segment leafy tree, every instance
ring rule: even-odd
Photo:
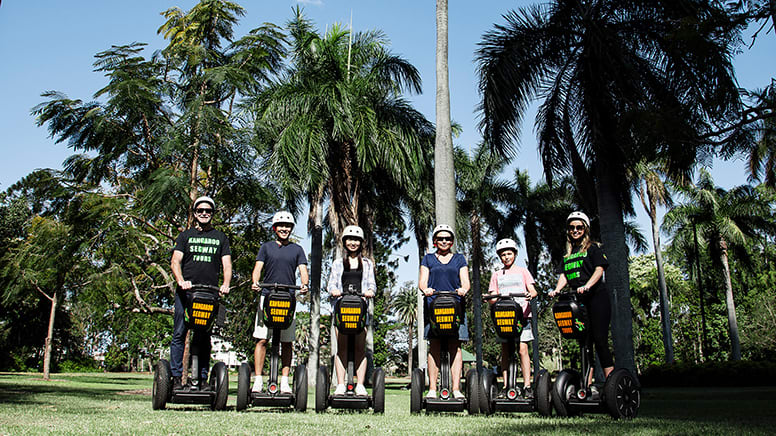
[[[518,140],[520,122],[530,101],[537,95],[543,99],[537,118],[539,148],[548,182],[556,175],[575,175],[579,189],[594,187],[602,239],[611,262],[606,279],[614,294],[613,333],[617,365],[634,370],[625,220],[625,214],[632,212],[631,189],[627,173],[637,161],[663,155],[671,156],[671,171],[682,172],[691,167],[702,144],[701,136],[712,129],[714,123],[739,105],[738,91],[732,72],[731,58],[740,26],[723,20],[725,13],[714,4],[692,1],[659,1],[642,2],[593,0],[585,1],[555,0],[543,5],[524,8],[506,15],[506,23],[485,34],[477,55],[480,73],[482,124],[486,141],[498,151],[509,153],[510,142]]]
[[[417,321],[417,296],[418,292],[413,282],[405,282],[401,287],[398,292],[392,295],[390,306],[391,311],[394,315],[399,323],[407,328],[408,354],[407,366],[409,375],[413,369],[412,360],[413,351],[414,327]],[[424,340],[419,337],[418,342]]]

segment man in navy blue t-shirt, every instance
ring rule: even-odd
[[[307,292],[308,280],[307,259],[301,246],[290,241],[289,237],[294,226],[294,217],[288,212],[283,211],[275,213],[272,222],[277,239],[263,244],[260,248],[252,275],[253,289],[262,292],[256,317],[253,336],[258,339],[254,352],[255,362],[255,378],[252,390],[259,393],[263,387],[262,377],[267,343],[273,332],[263,324],[261,313],[265,298],[269,293],[269,289],[261,289],[258,285],[264,271],[263,282],[290,285],[296,284],[296,270],[299,270],[301,282],[301,293]],[[292,343],[295,338],[295,321],[288,328],[280,331],[282,370],[280,387],[281,393],[291,393],[292,390],[288,382],[292,357]]]

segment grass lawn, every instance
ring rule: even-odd
[[[262,408],[251,408],[244,412],[234,411],[237,376],[232,374],[228,411],[214,413],[204,406],[168,405],[168,410],[152,411],[150,394],[151,374],[54,374],[52,382],[44,382],[38,374],[4,374],[0,376],[0,434],[176,434],[271,435],[387,434],[441,434],[446,436],[461,434],[639,434],[652,435],[699,434],[704,435],[773,434],[776,423],[776,387],[750,388],[675,388],[644,390],[639,418],[631,421],[614,421],[606,415],[587,415],[580,418],[564,419],[556,418],[544,419],[534,414],[506,414],[487,417],[461,414],[410,416],[409,411],[409,392],[398,388],[407,381],[389,384],[386,394],[386,414],[381,416],[337,410],[321,414],[314,413],[313,389],[309,391],[308,410],[305,414]]]

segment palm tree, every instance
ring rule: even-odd
[[[716,120],[738,105],[739,97],[731,63],[733,41],[739,30],[737,26],[720,27],[707,25],[710,20],[723,14],[717,7],[692,1],[656,1],[645,2],[590,0],[553,0],[547,4],[523,9],[505,15],[506,23],[485,34],[477,55],[479,60],[482,122],[485,140],[504,155],[510,152],[510,143],[518,140],[520,123],[530,101],[536,96],[543,98],[536,121],[540,152],[548,182],[558,175],[590,176],[594,185],[602,240],[611,262],[606,279],[613,292],[613,337],[618,365],[635,371],[624,215],[632,210],[631,189],[626,173],[638,160],[663,155],[671,156],[671,171],[687,170],[695,161],[701,134],[711,129],[710,120]]]
[[[417,289],[412,282],[408,282],[403,285],[398,293],[393,296],[390,303],[390,307],[400,324],[406,325],[408,330],[408,376],[412,371],[414,327],[417,320]],[[419,361],[422,360],[422,355],[418,354]],[[419,338],[418,343],[423,341]]]
[[[727,191],[714,185],[713,177],[704,169],[700,169],[698,182],[692,187],[679,189],[687,198],[687,202],[675,207],[667,212],[664,218],[663,228],[675,235],[674,239],[688,240],[696,235],[696,229],[709,254],[721,271],[723,276],[731,349],[731,359],[741,360],[741,353],[736,313],[729,267],[729,251],[734,251],[736,258],[745,261],[750,256],[746,249],[747,240],[751,238],[760,238],[763,232],[773,233],[776,229],[776,225],[769,201],[755,189],[747,185],[737,187]]]
[[[448,0],[436,0],[436,28],[437,32],[436,57],[436,133],[434,159],[434,180],[436,223],[454,225],[456,218],[456,200],[455,173],[450,110],[449,72],[448,61]]]

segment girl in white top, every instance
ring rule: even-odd
[[[526,321],[531,315],[529,300],[537,296],[534,284],[534,280],[528,270],[514,264],[517,251],[517,246],[515,241],[511,239],[502,239],[496,243],[496,252],[502,262],[503,267],[493,272],[488,290],[491,295],[518,293],[525,293],[527,297],[515,297],[515,299],[522,308]],[[533,340],[532,330],[528,327],[522,331],[518,353],[519,353],[524,383],[524,393],[526,397],[532,398],[530,358],[528,352],[528,342]],[[499,338],[502,343],[501,362],[502,374],[506,385],[507,372],[509,364],[509,360],[507,343]],[[491,299],[489,304],[494,304],[497,300]]]

